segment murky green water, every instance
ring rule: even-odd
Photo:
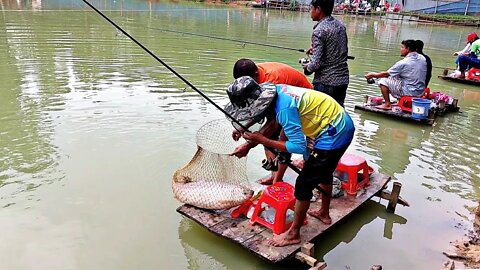
[[[223,117],[219,112],[80,1],[3,1],[1,5],[0,25],[0,160],[0,269],[277,269],[235,245],[182,218],[175,210],[180,204],[171,197],[171,174],[190,160],[195,150],[195,134],[199,127],[210,120]],[[371,166],[398,179],[403,184],[402,195],[412,204],[410,208],[399,206],[395,215],[387,214],[383,206],[370,201],[345,222],[317,241],[317,258],[323,258],[331,269],[367,269],[374,264],[381,264],[387,269],[439,269],[449,242],[462,237],[471,226],[471,208],[476,206],[480,184],[480,88],[444,82],[436,78],[443,70],[435,68],[430,88],[458,97],[462,112],[439,119],[434,128],[403,123],[352,109],[367,94],[378,94],[378,88],[365,83],[363,73],[388,69],[398,59],[400,41],[407,38],[423,39],[435,67],[453,67],[451,52],[463,47],[466,34],[474,29],[451,26],[438,26],[360,17],[341,17],[347,26],[351,53],[357,60],[350,61],[351,79],[346,105],[357,126],[355,141],[349,150],[367,158]],[[279,61],[297,67],[301,53],[159,31],[151,28],[162,28],[300,48],[308,48],[312,25],[309,14],[230,8],[189,3],[126,1],[95,1],[97,6],[168,64],[221,105],[226,103],[225,88],[231,81],[232,64],[239,58],[246,57],[259,61]],[[265,174],[257,162],[263,157],[259,148],[249,160],[251,179]]]

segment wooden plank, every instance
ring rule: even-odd
[[[193,206],[187,205],[186,204],[177,208],[177,212],[185,216],[186,216],[195,221],[202,226],[208,228],[228,219],[229,219],[229,215],[225,215],[225,211],[211,211],[197,208]]]
[[[359,191],[356,197],[345,196],[331,201],[330,213],[333,223],[328,225],[313,217],[307,216],[308,225],[301,227],[301,236],[302,240],[299,244],[282,247],[273,247],[268,244],[268,240],[272,238],[272,232],[267,230],[242,244],[245,247],[269,261],[276,263],[286,259],[299,250],[300,250],[304,242],[309,242],[333,226],[344,218],[366,201],[372,197],[390,181],[390,177],[380,174],[373,174],[371,183],[369,188]],[[313,202],[310,207],[312,209],[320,209],[320,202]]]
[[[387,207],[387,211],[394,213],[395,211],[399,196],[401,188],[402,185],[398,182],[395,182],[391,193],[390,200]]]
[[[319,262],[321,263],[316,263],[318,264],[313,267],[309,268],[309,270],[321,270],[326,269],[327,265],[325,262]]]
[[[308,242],[304,244],[301,248],[301,252],[310,256],[313,256],[314,254],[314,245],[315,244],[311,243]]]
[[[176,210],[180,213],[193,220],[215,234],[228,239],[244,247],[251,252],[260,257],[272,263],[276,263],[293,256],[296,252],[300,251],[303,245],[309,242],[339,222],[350,214],[362,204],[373,196],[379,191],[383,189],[390,180],[390,177],[375,172],[371,177],[371,185],[366,189],[360,190],[356,197],[346,196],[332,200],[330,214],[333,220],[332,224],[327,225],[315,218],[307,216],[308,224],[301,228],[301,232],[302,240],[300,244],[284,247],[275,247],[268,244],[268,240],[272,238],[272,232],[262,226],[256,225],[252,226],[247,219],[243,218],[234,219],[230,217],[230,211],[209,211],[186,205],[181,206]],[[288,169],[283,180],[290,182],[296,178],[296,173]],[[311,208],[320,208],[320,202],[315,202],[311,204]]]
[[[317,260],[309,255],[306,254],[302,252],[298,252],[295,254],[295,258],[302,262],[307,264],[312,267],[316,265],[317,261]]]
[[[429,125],[433,125],[435,118],[435,116],[431,116],[431,115],[425,119],[418,119],[412,118],[410,113],[402,112],[395,112],[391,110],[383,110],[370,105],[364,104],[360,105],[356,104],[358,105],[355,105],[355,109],[357,109],[374,113],[385,115],[389,117],[390,117],[407,121],[421,123]]]
[[[392,195],[391,191],[385,190],[381,190],[374,196],[377,196],[383,199],[390,201],[392,197]],[[397,203],[402,205],[405,206],[409,207],[410,205],[407,201],[400,196],[398,196],[397,201],[398,199]]]
[[[242,218],[235,219],[230,219],[220,223],[214,226],[210,227],[210,230],[217,234],[234,241],[240,243],[244,242],[267,229],[265,227],[258,225],[250,225],[249,220]]]

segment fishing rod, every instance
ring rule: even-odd
[[[241,40],[222,37],[208,35],[189,32],[186,32],[154,27],[146,27],[149,29],[157,30],[167,32],[175,33],[179,34],[195,36],[209,38],[220,40],[230,41],[237,42],[245,44],[249,44],[262,46],[275,48],[289,50],[301,52],[305,53],[307,51],[304,49],[299,49],[282,46],[270,44],[261,43],[257,42]],[[351,59],[352,60],[356,58],[353,56],[347,56],[347,59]]]
[[[248,128],[241,124],[240,122],[218,105],[206,95],[187,80],[181,75],[152,52],[138,41],[119,26],[94,6],[86,0],[81,0],[86,4],[115,27],[118,30],[126,36],[145,51],[151,56],[159,62],[170,71],[179,78],[186,84],[199,94],[215,107],[223,113],[245,131],[249,132]],[[297,173],[301,173],[299,169],[291,163],[291,160],[286,160],[287,164],[291,169]],[[274,148],[269,147],[264,147],[278,157],[279,154]],[[319,189],[323,192],[325,191]]]

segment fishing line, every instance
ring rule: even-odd
[[[300,49],[283,46],[276,45],[256,42],[236,39],[215,36],[203,34],[189,32],[173,30],[169,29],[153,27],[147,27],[147,29],[159,30],[160,31],[180,34],[184,35],[188,35],[208,38],[227,41],[242,43],[243,45],[248,44],[268,47],[296,51],[305,53],[307,51],[304,49]],[[369,48],[354,46],[350,45],[349,47],[354,48],[365,50],[375,51],[384,53],[388,56],[387,51],[379,49]],[[432,68],[439,69],[447,69],[451,70],[453,68],[448,68],[442,67],[432,66]],[[353,56],[347,56],[347,58],[352,60],[356,58]]]
[[[268,44],[250,41],[241,40],[215,36],[208,35],[189,32],[179,31],[162,28],[150,27],[146,27],[149,29],[157,30],[167,32],[175,33],[179,34],[195,36],[208,38],[220,40],[236,42],[244,44],[249,44],[268,47],[276,48],[281,49],[296,51],[305,53],[307,51],[304,49],[291,48],[289,47],[276,45],[272,44]],[[351,56],[347,56],[347,59],[351,59],[351,60],[355,59],[355,57]]]
[[[151,56],[159,62],[170,71],[179,78],[186,84],[199,94],[215,107],[223,113],[235,123],[245,131],[249,132],[250,131],[236,119],[228,113],[222,108],[213,101],[206,95],[187,80],[167,64],[158,57],[152,52],[124,30],[95,7],[86,0],[81,0],[101,16],[115,27],[115,28],[126,36],[145,51]],[[291,163],[291,160],[286,160],[287,164],[291,169],[297,173],[301,173],[299,169]],[[280,154],[273,148],[264,146],[265,148],[277,156]],[[321,192],[325,193],[326,192],[319,187],[318,188]]]

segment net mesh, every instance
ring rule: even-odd
[[[246,158],[239,158],[229,155],[242,141],[236,142],[231,138],[232,126],[230,122],[225,119],[219,119],[207,123],[201,127],[197,133],[197,150],[191,161],[185,166],[177,170],[173,176],[172,187],[175,198],[181,202],[201,208],[210,209],[227,209],[241,204],[252,196],[253,192],[247,177],[246,162]]]

